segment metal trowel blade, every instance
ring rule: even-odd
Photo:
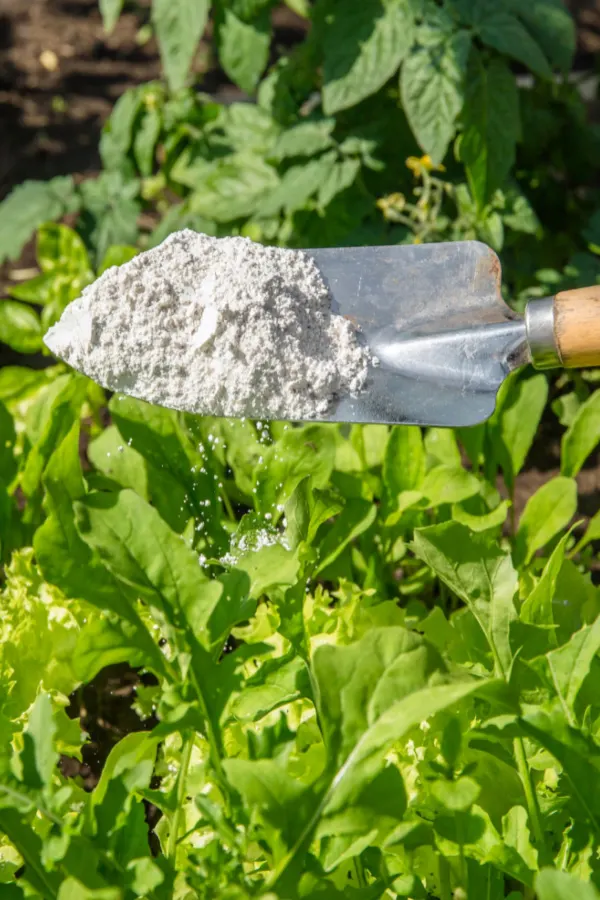
[[[469,426],[487,419],[493,413],[498,389],[510,370],[529,361],[524,321],[505,304],[501,295],[501,265],[494,251],[478,241],[448,243],[309,250],[305,251],[315,260],[333,296],[333,311],[350,318],[360,329],[360,335],[380,362],[371,368],[367,388],[356,397],[342,397],[325,421],[452,426]]]

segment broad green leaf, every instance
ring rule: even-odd
[[[555,757],[563,769],[563,775],[570,787],[569,804],[592,825],[596,836],[600,833],[600,782],[598,777],[600,770],[600,751],[594,742],[580,731],[567,725],[564,717],[556,711],[552,717],[539,709],[519,719],[519,724],[525,735],[535,740]]]
[[[73,664],[74,670],[82,683],[90,683],[99,672],[106,667],[120,663],[126,663],[132,668],[153,666],[154,658],[148,654],[147,643],[140,641],[140,626],[123,618],[119,618],[113,614],[106,613],[101,617],[90,621],[81,632],[73,656]]]
[[[600,440],[600,391],[595,391],[579,408],[571,424],[562,439],[561,448],[561,473],[566,476],[576,477],[587,458],[594,449]]]
[[[301,480],[307,476],[312,476],[314,486],[321,488],[327,486],[334,462],[335,450],[334,427],[325,425],[311,425],[300,428],[289,428],[280,440],[266,449],[263,461],[256,467],[256,499],[257,509],[264,513],[271,513],[275,521],[281,511],[276,508],[285,503]]]
[[[238,17],[231,9],[225,8],[217,30],[219,58],[225,72],[242,90],[249,94],[253,93],[268,62],[271,35],[270,16],[266,10],[251,21],[247,22]]]
[[[516,143],[520,136],[519,98],[514,76],[504,60],[494,57],[486,67],[479,53],[472,52],[467,77],[466,99],[463,116],[464,130],[460,146],[460,156],[465,165],[469,187],[478,207],[483,208],[494,192],[503,182],[514,161]]]
[[[584,882],[573,875],[561,870],[547,868],[540,871],[535,878],[535,884],[536,894],[539,900],[600,900],[600,894],[592,884]]]
[[[221,535],[218,519],[218,500],[215,477],[211,465],[209,452],[205,447],[202,455],[195,453],[174,412],[124,396],[116,395],[110,401],[111,415],[125,443],[142,456],[160,473],[164,472],[173,480],[184,487],[187,497],[185,504],[190,514],[202,521],[209,536],[220,539]]]
[[[118,171],[127,169],[127,156],[130,150],[134,136],[136,120],[142,108],[142,96],[138,87],[127,89],[118,99],[109,118],[103,127],[99,147],[102,160],[105,170]]]
[[[521,18],[527,29],[552,65],[566,71],[570,68],[575,50],[576,44],[576,34],[575,23],[572,16],[561,0],[532,0],[526,4],[513,0],[512,6],[517,15]]]
[[[53,900],[58,896],[61,879],[60,871],[48,871],[42,862],[42,840],[39,835],[20,813],[17,809],[0,808],[0,832],[5,834],[20,854],[24,862],[23,871],[20,880],[32,888],[35,895]]]
[[[575,725],[574,705],[581,687],[600,648],[600,616],[590,625],[586,626],[574,633],[567,643],[547,654],[548,667],[567,719],[571,725]]]
[[[420,489],[425,474],[425,457],[421,429],[416,426],[397,426],[392,428],[386,448],[383,466],[383,478],[387,507],[390,511],[395,508],[399,495],[404,491]]]
[[[532,884],[534,874],[528,863],[522,856],[518,849],[511,845],[505,837],[499,834],[485,809],[475,805],[470,812],[459,812],[451,816],[442,816],[435,819],[436,844],[441,852],[450,857],[458,855],[462,851],[466,856],[476,860],[483,865],[491,863],[507,875],[528,886]]]
[[[79,200],[72,176],[60,176],[46,182],[38,181],[26,181],[14,189],[0,204],[0,264],[7,259],[17,260],[24,245],[31,238],[38,227],[49,221],[56,220],[67,212],[73,212],[79,208]]]
[[[333,144],[332,135],[335,125],[335,119],[329,118],[312,121],[303,122],[283,132],[276,142],[271,155],[275,159],[280,160],[291,157],[305,156],[310,157],[322,151],[329,149]]]
[[[0,399],[0,483],[7,485],[11,482],[16,472],[17,464],[14,455],[14,447],[16,439],[16,432],[13,418],[2,401]]]
[[[439,577],[469,606],[485,635],[491,650],[496,672],[507,677],[512,660],[509,632],[511,623],[516,619],[514,600],[517,585],[517,576],[509,555],[498,547],[497,542],[485,534],[471,534],[464,526],[451,522],[414,530],[414,547],[416,555],[427,563]]]
[[[558,578],[564,561],[566,545],[570,535],[565,535],[555,548],[545,566],[541,577],[521,607],[520,614],[521,620],[530,624],[551,629],[554,628],[553,602]],[[551,632],[549,636],[550,643],[556,646],[556,636]]]
[[[548,61],[540,47],[529,31],[517,17],[516,10],[511,9],[512,4],[498,3],[494,0],[451,0],[459,9],[466,23],[474,28],[476,33],[484,43],[496,50],[517,60],[544,78],[550,78],[552,73]]]
[[[422,482],[419,489],[428,502],[429,506],[436,507],[446,503],[458,503],[479,493],[481,489],[481,483],[473,474],[460,467],[442,465],[435,467],[428,472]]]
[[[440,163],[445,156],[449,144],[455,133],[457,117],[462,109],[464,97],[464,83],[470,46],[470,35],[465,31],[457,31],[448,35],[441,43],[413,49],[402,65],[400,84],[402,101],[408,120],[418,142],[425,153],[429,154],[435,164]]]
[[[195,188],[201,183],[202,187],[191,194],[189,200],[190,214],[199,214],[214,222],[228,222],[260,212],[262,203],[279,184],[279,179],[274,168],[252,153],[237,153],[199,166],[195,164],[174,179]]]
[[[441,662],[436,651],[418,635],[399,627],[371,629],[361,640],[347,646],[325,645],[317,648],[314,654],[312,664],[317,692],[317,701],[325,743],[331,764],[341,767],[365,732],[390,707],[424,688],[432,674],[440,669]]]
[[[47,693],[39,693],[29,713],[26,726],[23,732],[23,747],[18,756],[18,777],[27,787],[37,790],[47,787],[50,783],[58,761],[58,755],[54,748],[53,743],[56,731],[51,700]]]
[[[299,565],[298,555],[289,548],[279,532],[255,514],[249,513],[241,521],[235,534],[233,535],[229,552],[221,558],[222,564],[234,566],[247,574],[250,580],[250,595],[256,598],[271,589],[292,586],[297,580]]]
[[[182,628],[186,619],[200,641],[206,638],[201,622],[207,606],[212,607],[215,590],[220,593],[219,583],[208,581],[202,573],[196,554],[163,521],[155,510],[131,490],[126,489],[117,494],[101,493],[90,494],[75,503],[78,531],[87,544],[96,551],[110,572],[125,584],[135,588],[150,606],[163,613],[174,626]]]
[[[260,668],[257,673],[247,680],[243,690],[233,702],[231,712],[234,717],[243,721],[257,721],[279,707],[310,694],[309,680],[306,665],[299,656],[286,657],[266,661]]]
[[[134,247],[126,245],[115,245],[109,247],[100,264],[97,274],[100,275],[109,268],[113,266],[120,266],[134,258],[139,251]]]
[[[45,423],[28,455],[26,463],[21,475],[21,486],[26,496],[32,496],[38,487],[45,467],[55,449],[67,435],[79,417],[81,408],[85,398],[87,387],[85,379],[77,375],[70,375],[55,395],[47,412]]]
[[[315,574],[320,573],[333,563],[347,545],[370,527],[375,520],[377,512],[376,506],[367,500],[357,499],[350,499],[337,517],[335,522],[325,534],[323,539],[318,546],[318,564]]]
[[[124,2],[124,0],[99,0],[99,6],[102,17],[104,29],[107,34],[110,34],[113,30],[118,20],[122,10]]]
[[[285,769],[274,760],[255,760],[229,759],[224,761],[224,767],[228,780],[242,797],[244,804],[253,815],[257,814],[266,821],[271,828],[271,841],[274,846],[276,860],[284,855],[285,851],[295,842],[302,827],[302,811],[310,794],[306,787],[285,773]],[[296,815],[290,815],[292,808],[296,811]]]
[[[570,523],[577,510],[577,486],[574,479],[558,476],[545,484],[528,500],[520,520],[515,543],[515,558],[518,564],[530,562],[535,553],[545,545]]]
[[[110,478],[115,480],[121,486],[130,488],[145,500],[149,500],[148,491],[148,479],[145,459],[123,439],[116,426],[112,425],[107,428],[88,445],[87,454],[89,459],[96,468]]]
[[[159,110],[153,106],[146,110],[141,122],[135,133],[133,144],[133,151],[135,160],[142,176],[147,177],[152,175],[154,167],[156,146],[161,132],[162,124],[162,118]]]
[[[31,307],[15,300],[2,299],[0,303],[0,341],[20,353],[34,353],[42,349],[42,329],[39,317]]]
[[[351,186],[355,181],[361,168],[361,162],[357,159],[345,159],[336,163],[331,169],[327,177],[320,186],[317,199],[320,206],[325,207],[329,205],[336,196]]]
[[[98,178],[84,181],[81,186],[84,211],[80,221],[80,230],[86,241],[94,250],[97,264],[104,258],[110,246],[117,244],[135,244],[138,236],[137,222],[141,207],[139,200],[139,184],[136,179],[125,179],[120,171],[105,171]]]
[[[209,0],[153,0],[152,9],[152,19],[158,41],[161,58],[166,77],[171,90],[176,91],[183,87],[199,41],[205,29],[209,8]]]
[[[548,394],[548,380],[542,373],[526,379],[514,375],[506,380],[499,391],[496,411],[489,425],[492,445],[489,451],[494,453],[503,470],[504,476],[509,490],[513,491],[515,479],[523,466],[536,434]]]
[[[61,268],[76,272],[82,271],[87,272],[90,267],[89,257],[83,241],[74,230],[62,224],[46,223],[39,229],[37,237],[37,260],[43,272],[52,272]]]
[[[502,526],[506,519],[509,507],[508,501],[503,501],[490,512],[480,515],[476,515],[467,511],[457,504],[452,507],[452,516],[453,520],[475,532],[485,531]]]
[[[372,0],[366,3],[346,4],[338,1],[333,6],[325,26],[323,41],[324,67],[323,102],[325,113],[329,115],[355,105],[380,89],[395,73],[411,45],[413,36],[413,23],[412,14],[407,4],[390,0]]]
[[[275,215],[282,210],[290,213],[303,207],[310,197],[326,185],[336,168],[336,152],[330,152],[310,160],[305,164],[293,166],[286,171],[277,186],[264,199],[260,204],[257,210],[260,216],[269,217]]]
[[[75,877],[69,876],[61,883],[56,900],[122,900],[122,890],[118,887],[92,888],[88,887],[81,881]]]

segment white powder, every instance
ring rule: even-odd
[[[122,392],[168,407],[206,414],[291,419],[315,418],[326,414],[340,396],[358,393],[365,386],[370,359],[368,350],[359,343],[354,325],[331,311],[331,297],[314,261],[302,252],[262,246],[242,237],[217,239],[187,230],[170,235],[161,245],[140,255],[122,266],[109,269],[66,309],[60,321],[47,332],[45,343],[57,355],[108,389]]]

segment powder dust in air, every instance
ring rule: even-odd
[[[188,230],[173,233],[160,245],[135,257],[124,265],[108,269],[65,310],[59,322],[48,331],[44,341],[55,354],[103,386],[167,407],[210,415],[298,420],[325,417],[341,396],[358,394],[366,385],[371,357],[352,323],[332,311],[330,293],[314,261],[301,251],[263,246],[243,237],[214,238]]]

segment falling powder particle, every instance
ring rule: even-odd
[[[166,407],[213,415],[300,419],[325,417],[339,397],[364,390],[371,358],[350,321],[332,312],[330,294],[314,261],[303,252],[262,246],[242,237],[217,239],[185,229],[170,236],[160,246],[141,254],[122,266],[110,268],[65,310],[60,321],[48,331],[45,342],[54,353],[108,389],[120,391]]]

